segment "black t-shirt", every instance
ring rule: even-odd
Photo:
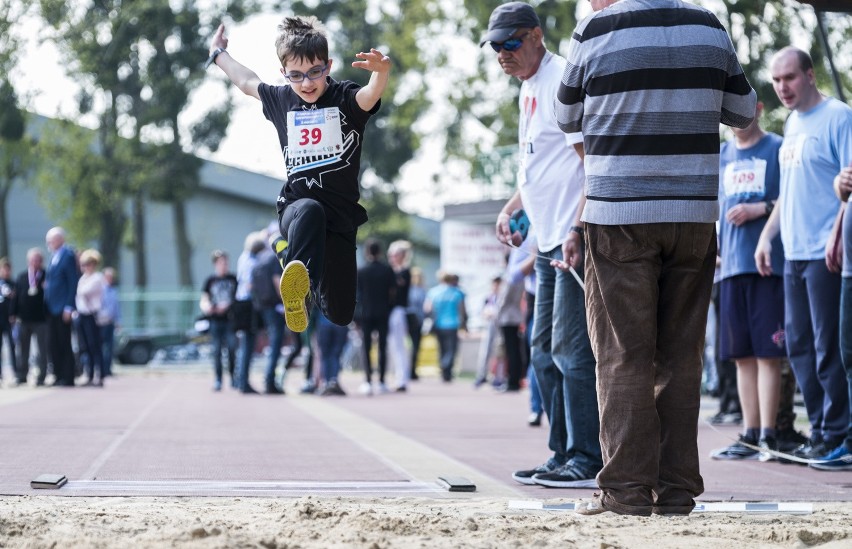
[[[203,287],[203,291],[208,294],[211,304],[215,306],[231,305],[235,301],[235,297],[237,285],[237,279],[235,275],[230,272],[222,276],[212,275],[206,281]],[[210,318],[223,319],[227,318],[227,309],[223,314],[210,314]]]
[[[362,110],[354,97],[362,86],[350,81],[337,81],[327,76],[328,88],[314,104],[304,102],[289,86],[271,86],[261,82],[258,89],[265,117],[275,125],[285,161],[287,180],[280,191],[277,206],[280,215],[287,203],[303,198],[311,198],[323,205],[326,215],[327,229],[336,232],[350,232],[367,221],[366,211],[358,202],[360,198],[359,178],[361,149],[366,125],[371,115],[376,113],[380,106],[380,101],[368,112]],[[307,156],[291,151],[288,142],[288,112],[300,113],[305,118],[307,110],[320,117],[313,120],[303,118],[293,124],[298,133],[292,137],[297,146],[313,147],[318,144],[331,143],[330,150],[323,153]],[[330,134],[337,134],[329,141],[320,141]],[[339,121],[339,133],[336,129],[335,120]],[[339,117],[334,114],[335,109],[339,111]]]
[[[376,319],[387,318],[390,313],[392,289],[396,287],[396,277],[392,267],[380,261],[369,261],[358,270],[357,278],[358,300],[363,318]]]
[[[396,294],[393,305],[405,308],[408,308],[408,295],[411,284],[411,274],[409,269],[406,268],[396,272]]]

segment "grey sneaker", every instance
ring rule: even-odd
[[[513,472],[512,477],[513,479],[522,484],[529,485],[535,485],[536,483],[533,479],[534,476],[541,473],[548,473],[553,471],[562,466],[551,457],[547,462],[532,469],[524,470],[520,470]]]
[[[553,488],[597,488],[596,475],[586,471],[571,462],[569,462],[553,471],[545,473],[538,473],[533,476],[534,483],[540,485]]]
[[[728,447],[713,451],[710,456],[714,460],[757,460],[760,454],[759,450],[751,448],[745,445],[746,444],[753,446],[757,446],[757,441],[746,437],[740,434],[739,441]]]

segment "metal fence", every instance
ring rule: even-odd
[[[200,294],[198,290],[188,288],[183,290],[165,291],[157,291],[137,289],[119,292],[119,297],[121,312],[121,325],[124,330],[141,331],[174,332],[179,333],[186,332],[192,328],[195,320],[201,313],[198,305]]]

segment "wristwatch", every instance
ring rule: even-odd
[[[218,47],[211,53],[206,62],[204,66],[205,69],[209,67],[209,66],[214,63],[217,56],[226,51],[224,48]]]
[[[579,234],[581,238],[584,236],[584,229],[583,227],[574,225],[569,228],[569,232],[575,232]]]
[[[765,214],[767,217],[770,216],[774,208],[774,201],[768,199],[765,203]]]

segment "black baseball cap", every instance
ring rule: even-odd
[[[489,19],[488,30],[479,43],[481,48],[487,42],[502,43],[508,39],[519,29],[541,27],[540,21],[535,11],[529,4],[522,2],[510,2],[501,5],[494,9]]]

